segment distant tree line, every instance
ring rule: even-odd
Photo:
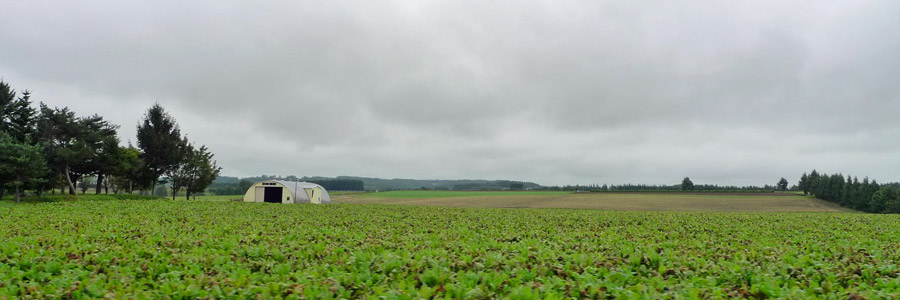
[[[262,181],[271,180],[300,181],[304,181],[318,184],[330,191],[364,191],[364,183],[362,180],[348,179],[329,179],[305,177],[301,178],[292,175],[283,177],[277,176],[262,175],[258,177],[251,177],[239,179],[236,183],[231,180],[223,182],[216,182],[210,185],[208,189],[209,192],[218,195],[240,195],[245,193],[254,183]]]
[[[525,189],[525,182],[502,180],[495,180],[497,181],[474,182],[462,183],[453,185],[452,190],[521,190]]]
[[[755,186],[751,185],[747,186],[716,185],[704,184],[694,184],[688,177],[684,177],[681,184],[669,185],[628,184],[613,185],[604,184],[553,186],[543,187],[542,190],[565,191],[604,192],[771,192],[777,190],[788,190],[786,180],[785,180],[783,189],[780,185],[772,186],[768,185],[760,186]]]
[[[242,195],[256,182],[245,179],[242,179],[237,182],[217,183],[211,184],[208,188],[208,192],[217,195]]]
[[[327,190],[334,191],[364,191],[364,185],[363,181],[359,180],[335,179],[315,179],[313,180],[309,180],[308,182],[319,184]]]
[[[865,176],[861,182],[857,177],[845,176],[841,174],[821,174],[814,170],[809,173],[805,173],[801,176],[798,186],[805,194],[810,194],[820,199],[865,212],[878,213],[900,213],[900,187],[896,184],[879,185],[875,180],[870,180]]]
[[[0,81],[0,186],[0,195],[12,191],[17,202],[27,189],[38,195],[48,192],[55,193],[57,189],[76,195],[77,186],[81,182],[82,194],[87,191],[87,182],[91,181],[96,194],[123,191],[129,193],[139,190],[153,190],[159,183],[169,183],[175,191],[183,190],[187,196],[204,190],[218,175],[221,169],[213,159],[213,154],[204,146],[197,147],[182,136],[174,119],[157,104],[149,109],[138,127],[137,148],[131,145],[121,146],[117,135],[118,125],[112,124],[99,115],[78,116],[68,108],[49,107],[41,102],[36,109],[32,106],[31,92],[26,90],[19,95],[7,83]]]

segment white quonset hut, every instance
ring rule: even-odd
[[[317,204],[330,203],[331,201],[329,194],[323,187],[317,184],[307,182],[272,180],[257,183],[251,186],[245,194],[243,200],[245,202],[289,203],[313,203]]]

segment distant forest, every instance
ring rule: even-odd
[[[543,188],[538,183],[504,180],[427,180],[405,179],[387,179],[349,176],[327,177],[315,176],[309,177],[261,175],[263,176],[241,178],[235,177],[221,176],[209,187],[208,191],[218,195],[227,195],[244,194],[253,183],[266,180],[306,181],[320,184],[328,190],[339,191],[377,191],[404,190],[528,190],[538,190]]]

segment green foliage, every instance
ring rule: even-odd
[[[173,198],[180,189],[185,188],[187,198],[193,193],[202,191],[213,182],[221,170],[212,159],[213,155],[204,145],[196,149],[186,137],[182,138],[176,121],[157,103],[148,110],[137,130],[138,147],[143,151],[141,156],[146,170],[143,174],[152,174],[154,186],[160,175],[165,174],[171,184]]]
[[[39,145],[30,145],[17,142],[13,137],[9,136],[4,133],[0,133],[0,182],[6,187],[14,188],[16,202],[19,202],[21,194],[20,193],[24,187],[33,186],[42,181],[41,176],[46,173],[46,161],[44,160],[42,147]]]
[[[459,299],[711,299],[734,298],[840,299],[891,299],[900,294],[900,255],[895,248],[900,229],[895,216],[855,214],[789,213],[705,213],[615,212],[589,210],[487,209],[358,205],[279,205],[234,202],[146,201],[87,201],[81,200],[26,204],[4,212],[0,227],[0,298],[86,298],[167,299],[173,298],[402,299],[424,298]]]
[[[881,186],[874,180],[870,181],[867,177],[860,181],[855,177],[847,176],[845,181],[844,175],[838,174],[829,175],[825,174],[821,175],[814,169],[808,176],[801,177],[801,188],[807,188],[809,193],[820,199],[832,202],[861,211],[876,213],[900,213],[900,193],[896,192],[893,186]]]
[[[87,183],[96,186],[96,194],[112,180],[114,191],[123,187],[129,192],[135,189],[152,189],[158,181],[159,176],[177,167],[192,168],[194,175],[189,181],[191,193],[203,189],[217,176],[220,170],[211,160],[212,155],[204,146],[196,153],[189,149],[187,139],[182,140],[177,124],[158,104],[150,108],[138,128],[138,144],[142,152],[130,146],[126,148],[120,147],[117,135],[118,125],[111,124],[98,115],[77,118],[75,113],[67,108],[49,107],[41,103],[37,111],[32,106],[29,90],[24,92],[18,99],[14,90],[4,82],[0,81],[0,133],[9,136],[16,144],[29,145],[41,144],[43,159],[49,167],[39,176],[40,180],[14,181],[16,189],[27,187],[39,193],[67,185],[71,194],[75,195],[76,183]],[[88,184],[81,184],[82,193],[86,192]],[[27,186],[41,181],[41,186]],[[1,178],[0,183],[7,184],[6,180]],[[0,188],[0,197],[5,189]]]
[[[36,118],[36,110],[31,107],[30,95],[30,91],[25,91],[22,96],[6,104],[4,108],[0,109],[2,124],[0,128],[4,132],[11,136],[16,142],[21,143],[32,144],[34,141]],[[6,98],[10,95],[2,95],[0,98]],[[11,95],[14,96],[14,91]]]
[[[175,192],[182,186],[186,191],[185,196],[189,199],[191,195],[205,190],[216,178],[221,171],[221,167],[218,167],[213,159],[213,156],[204,145],[199,148],[195,148],[185,140],[186,146],[183,161],[172,169],[172,173],[173,199],[175,196]]]
[[[242,195],[255,183],[246,179],[242,179],[235,182],[217,183],[215,182],[209,186],[208,191],[216,195]],[[221,176],[217,178],[222,178]]]
[[[12,103],[16,100],[16,93],[7,82],[0,81],[0,131],[4,132],[8,131],[8,116],[10,113]]]
[[[136,188],[142,188],[141,184],[141,172],[144,164],[140,157],[140,151],[129,144],[129,147],[120,147],[112,161],[110,175],[114,188],[114,193],[117,193],[119,189],[123,189],[125,192],[130,193]]]
[[[72,194],[75,188],[74,183],[87,174],[107,174],[111,171],[110,166],[114,164],[112,159],[118,149],[117,126],[109,123],[98,115],[76,118],[74,113],[67,108],[51,108],[41,103],[40,108],[40,116],[37,123],[37,130],[40,143],[45,146],[45,155],[54,174],[63,174]]]
[[[807,175],[808,174],[804,172],[801,177],[798,183],[798,187],[802,192],[803,190],[804,195],[807,195],[809,192],[810,181]]]
[[[141,123],[137,128],[137,142],[138,146],[142,151],[142,157],[147,167],[155,173],[157,178],[173,169],[183,160],[185,143],[181,136],[180,130],[174,119],[157,103],[152,106],[146,113]]]
[[[681,189],[684,190],[692,190],[694,189],[694,185],[692,181],[688,178],[690,177],[685,177],[682,182],[681,185]]]
[[[776,186],[779,190],[784,191],[786,191],[788,188],[789,183],[786,179],[782,177],[777,183]]]

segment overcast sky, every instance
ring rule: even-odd
[[[341,175],[426,179],[513,179],[549,184],[629,183],[676,184],[686,175],[696,183],[773,185],[782,176],[795,183],[801,173],[810,169],[871,177],[882,182],[900,180],[900,1],[396,1],[1,1],[4,13],[0,20],[0,76],[18,90],[31,89],[35,100],[54,106],[68,106],[81,115],[99,114],[120,126],[121,142],[135,141],[135,128],[145,110],[158,101],[174,116],[191,141],[209,146],[227,176],[247,176],[263,174],[336,176]]]

